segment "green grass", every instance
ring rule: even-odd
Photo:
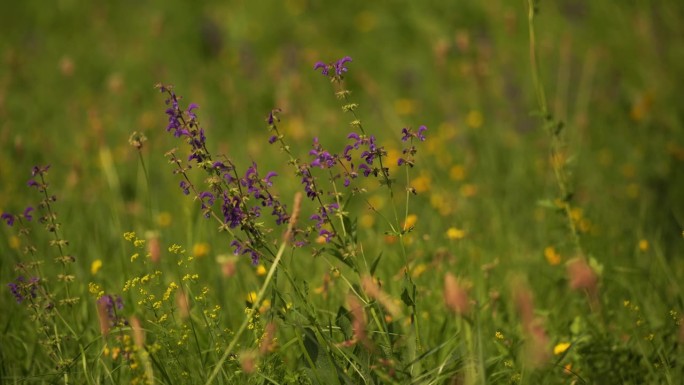
[[[684,295],[681,282],[684,277],[684,138],[679,73],[684,72],[683,9],[675,0],[661,4],[590,2],[540,2],[532,23],[535,40],[531,46],[527,2],[354,2],[325,3],[292,0],[281,2],[162,2],[82,3],[64,0],[50,6],[37,1],[14,2],[0,15],[0,212],[19,214],[29,205],[36,208],[28,237],[18,234],[21,225],[0,226],[1,335],[0,372],[1,383],[220,383],[603,384],[680,383],[684,377]],[[331,152],[343,151],[353,118],[334,95],[337,86],[312,69],[315,62],[336,60],[346,55],[353,57],[343,81],[363,126],[389,153],[386,163],[402,155],[401,128],[427,125],[426,141],[416,141],[416,166],[407,170],[392,166],[393,195],[373,177],[358,183],[368,191],[354,196],[337,181],[345,212],[331,221],[342,230],[338,246],[313,243],[300,249],[281,242],[286,226],[275,226],[264,209],[260,266],[253,266],[248,255],[232,258],[231,234],[217,231],[217,221],[204,218],[199,202],[183,194],[164,153],[177,146],[179,158],[187,158],[188,145],[166,132],[165,97],[153,88],[156,83],[173,84],[184,108],[194,101],[212,155],[227,154],[242,175],[255,160],[261,176],[275,169],[275,189],[289,209],[302,184],[278,143],[270,145],[267,117],[272,108],[282,108],[278,129],[295,157],[306,163],[314,136]],[[40,193],[26,186],[33,166],[51,164],[47,177],[59,226],[57,237],[38,224]],[[125,306],[115,314],[130,323],[101,334],[97,302],[100,292],[121,297]],[[40,276],[35,307],[18,304],[6,285],[21,276]],[[446,274],[454,275],[470,309],[455,312],[444,303]],[[305,231],[319,205],[304,197],[298,227]],[[208,190],[201,167],[194,166],[187,176],[201,191]],[[70,242],[63,250],[76,261],[55,262],[62,254],[49,241],[64,238]],[[134,130],[148,137],[139,153],[128,141]],[[186,291],[192,310],[185,317],[175,293]],[[135,343],[133,320],[138,319],[146,335],[143,343]],[[14,267],[32,260],[43,262],[29,274]],[[275,324],[274,345],[260,349],[270,327]],[[322,170],[316,170],[321,189],[333,189]],[[156,263],[147,254],[157,241],[162,258]],[[36,246],[33,256],[21,252],[26,245]],[[401,232],[405,221],[414,222],[411,232]],[[73,307],[58,301],[79,296]],[[418,194],[406,194],[407,182]]]

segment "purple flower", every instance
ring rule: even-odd
[[[299,173],[302,177],[301,183],[304,184],[304,188],[307,196],[313,200],[321,194],[316,188],[315,184],[315,180],[311,173],[310,169],[308,165],[304,164],[299,167]]]
[[[6,221],[7,225],[9,226],[13,226],[15,221],[15,216],[11,214],[4,212],[0,217],[1,220]]]
[[[350,62],[352,61],[352,57],[346,56],[334,63],[334,68],[337,75],[340,76],[344,73],[342,72],[347,72],[348,70],[344,65],[345,63]]]
[[[275,122],[279,121],[279,119],[277,116],[281,111],[281,109],[279,108],[275,108],[270,112],[268,117],[267,119],[267,123],[271,126],[275,124]]]
[[[182,181],[179,183],[179,187],[184,191],[182,192],[186,195],[189,195],[190,191],[189,192],[190,186],[186,181]]]
[[[339,205],[336,203],[331,203],[318,208],[318,213],[310,216],[310,219],[316,221],[316,228],[320,230],[324,224],[330,220],[330,214],[339,209]],[[322,235],[324,234],[319,234]]]
[[[271,187],[272,185],[271,179],[276,176],[278,175],[278,174],[272,171],[270,172],[268,172],[266,176],[262,181],[267,187]]]
[[[230,228],[234,228],[240,225],[245,216],[240,206],[240,199],[237,197],[230,197],[225,191],[222,196],[223,201],[221,207],[224,218],[224,224],[228,225]]]
[[[329,75],[329,69],[328,65],[324,63],[319,61],[320,62],[315,63],[314,68],[314,70],[322,69],[321,70],[322,75],[327,76]]]
[[[32,176],[41,175],[47,173],[50,167],[50,165],[45,165],[47,166],[34,166],[32,170]]]
[[[313,143],[313,149],[309,151],[309,155],[313,155],[314,159],[309,166],[315,167],[324,168],[332,168],[336,163],[337,155],[332,155],[327,151],[325,151],[319,143],[318,139],[319,138],[315,137]]]
[[[368,177],[372,172],[372,170],[367,164],[363,163],[359,165],[358,169],[361,170],[362,170],[364,177]]]
[[[276,142],[277,140],[278,139],[276,135],[272,135],[269,139],[268,141],[270,145],[271,144],[272,144]]]
[[[120,296],[104,295],[97,300],[98,304],[103,305],[106,311],[108,319],[110,326],[127,325],[127,321],[124,317],[117,315],[117,310],[122,310],[124,306],[122,298]]]
[[[24,276],[19,276],[15,282],[11,282],[7,285],[18,303],[22,303],[26,298],[36,298],[36,293],[37,287],[40,280],[38,277],[33,277],[27,281]]]
[[[259,261],[259,255],[257,251],[252,248],[247,244],[241,242],[237,240],[233,240],[230,245],[235,248],[234,249],[233,255],[239,255],[250,254],[252,261],[253,265],[257,265]]]
[[[330,232],[331,231],[325,229],[321,229],[319,232],[319,236],[323,236],[326,243],[329,243],[331,239],[334,235],[334,233]]]
[[[425,141],[426,138],[425,137],[423,134],[427,129],[428,128],[424,125],[421,125],[419,128],[416,136],[422,141]]]
[[[196,114],[192,111],[195,109],[197,109],[200,107],[195,103],[191,103],[188,107],[186,111],[187,115],[193,120],[196,120],[197,118]]]
[[[405,142],[412,138],[416,138],[420,140],[421,141],[425,141],[426,137],[425,139],[424,133],[427,129],[426,125],[421,125],[418,129],[417,134],[416,132],[415,134],[411,128],[403,128],[401,132],[402,132],[402,136],[401,140]]]
[[[346,56],[329,65],[325,63],[320,61],[316,63],[313,68],[315,70],[321,70],[321,74],[325,76],[331,76],[330,70],[334,70],[334,76],[342,77],[343,73],[349,71],[345,64],[352,61],[352,57]]]
[[[209,218],[210,216],[210,212],[211,206],[213,206],[215,199],[214,195],[210,192],[205,191],[199,194],[199,198],[202,206],[201,206],[203,210],[207,210],[206,214],[205,212],[205,217]]]
[[[23,215],[23,216],[27,221],[31,221],[33,218],[31,214],[30,214],[34,209],[33,207],[29,206],[24,210]]]

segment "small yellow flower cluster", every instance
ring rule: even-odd
[[[174,254],[181,254],[185,253],[185,251],[181,246],[176,244],[172,244],[168,249],[168,251]]]
[[[182,280],[185,282],[189,281],[193,283],[196,283],[199,277],[199,275],[197,274],[187,274],[183,276]]]
[[[162,273],[158,270],[151,274],[146,274],[141,277],[135,277],[126,281],[124,285],[123,291],[125,292],[134,287],[138,285],[144,285],[155,279],[159,278]]]
[[[88,284],[89,292],[90,293],[94,295],[97,300],[105,294],[101,287],[98,284],[91,282]]]
[[[204,286],[201,291],[201,293],[197,296],[195,296],[195,300],[198,302],[202,302],[206,300],[207,299],[207,295],[209,292],[209,288],[205,286]]]
[[[163,300],[166,301],[168,301],[173,293],[179,288],[175,282],[171,282],[168,286],[163,296]]]
[[[221,309],[220,305],[216,305],[211,309],[204,309],[203,314],[209,319],[216,321],[218,318],[219,313]]]

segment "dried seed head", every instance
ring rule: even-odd
[[[457,278],[452,273],[447,273],[444,278],[444,284],[443,295],[446,306],[457,315],[467,315],[470,311],[470,302],[467,287]]]
[[[190,310],[189,297],[187,293],[183,290],[178,290],[176,293],[176,303],[178,310],[179,315],[182,320],[189,318],[190,314]]]
[[[301,192],[297,192],[294,197],[293,210],[291,215],[289,219],[287,229],[283,237],[283,242],[291,242],[294,230],[298,221],[301,208],[302,194]]]
[[[129,320],[129,324],[131,327],[135,344],[139,349],[143,349],[145,340],[145,334],[140,322],[139,318],[132,316]]]
[[[156,232],[148,232],[146,235],[147,241],[146,243],[150,260],[154,263],[159,263],[161,256],[161,245],[158,233]]]
[[[598,276],[584,258],[578,258],[571,259],[567,264],[567,271],[569,279],[569,284],[572,290],[582,290],[587,292],[592,295],[597,293],[598,281]]]
[[[260,347],[259,352],[262,356],[266,354],[274,351],[276,346],[276,334],[277,324],[272,321],[267,324],[265,328],[263,338]]]
[[[391,297],[387,293],[383,291],[375,280],[370,276],[364,276],[362,279],[362,286],[364,290],[368,295],[370,297],[378,301],[393,317],[397,318],[401,317],[401,309],[393,302]]]

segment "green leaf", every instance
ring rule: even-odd
[[[303,340],[304,346],[308,355],[314,363],[317,361],[319,350],[319,345],[317,340],[313,329],[309,327],[304,328],[304,333]]]
[[[404,288],[404,289],[401,295],[401,298],[404,303],[405,304],[410,307],[412,307],[414,306],[414,302],[408,290],[408,288]]]
[[[340,306],[337,313],[336,318],[336,324],[340,329],[344,335],[346,340],[350,340],[353,336],[352,319],[350,314],[348,310],[342,306]]]
[[[373,276],[375,273],[376,269],[383,254],[382,250],[378,255],[373,261],[371,265],[370,271],[370,275]]]

